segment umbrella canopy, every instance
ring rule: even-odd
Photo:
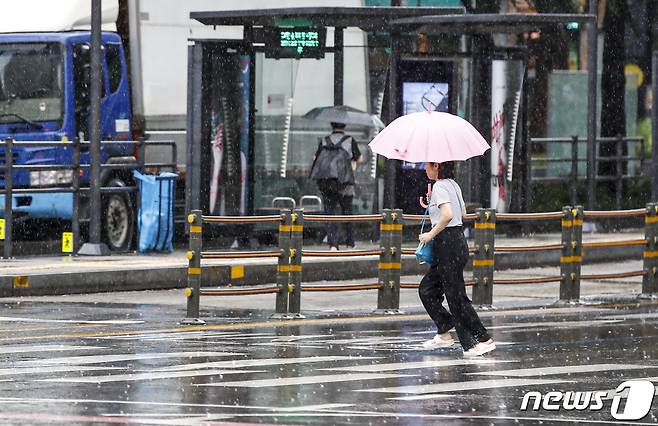
[[[373,152],[384,156],[390,159],[397,159],[412,162],[434,162],[463,161],[475,156],[482,155],[490,146],[475,128],[467,121],[455,115],[442,112],[428,112],[424,111],[406,115],[398,118],[392,122],[370,142],[369,146]]]
[[[384,125],[380,119],[376,116],[349,106],[343,105],[336,106],[332,106],[318,107],[314,108],[301,117],[315,121],[334,122],[346,124],[360,125],[373,127],[384,128]]]

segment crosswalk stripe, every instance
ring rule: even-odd
[[[93,364],[112,362],[129,361],[155,359],[170,358],[188,358],[211,357],[218,357],[242,355],[241,353],[225,352],[174,352],[168,353],[163,353],[120,354],[116,355],[93,355],[66,357],[52,358],[17,362],[12,365],[17,366],[48,365],[70,364],[68,365]]]
[[[12,368],[0,369],[0,376],[28,375],[29,374],[45,374],[67,372],[101,371],[114,370],[124,370],[120,367],[96,367],[74,366],[48,366],[46,367],[18,368]]]
[[[358,392],[375,392],[386,393],[409,394],[416,394],[416,396],[391,398],[398,400],[414,400],[431,399],[436,398],[435,393],[452,392],[457,391],[487,389],[507,387],[515,387],[535,385],[565,383],[573,381],[569,380],[535,379],[495,379],[490,380],[455,382],[431,384],[389,387],[355,390]]]
[[[351,360],[355,361],[360,360],[379,359],[376,357],[362,357],[340,356],[320,356],[316,357],[286,358],[251,359],[237,360],[233,360],[185,364],[170,366],[148,370],[158,372],[195,370],[207,368],[232,368],[255,367],[274,365],[284,365],[302,363],[312,363]]]
[[[96,324],[117,325],[121,325],[142,324],[146,321],[140,320],[72,320],[50,319],[33,318],[13,317],[8,317],[0,316],[0,322],[24,322],[51,323],[83,324]]]
[[[545,367],[507,370],[489,371],[484,372],[466,373],[472,375],[505,376],[520,377],[529,377],[549,375],[579,373],[597,372],[642,369],[658,368],[658,366],[623,364],[594,364],[592,365],[560,366],[554,367]]]
[[[466,365],[487,365],[497,363],[517,362],[519,361],[492,360],[487,359],[475,360],[456,359],[454,360],[441,360],[431,361],[411,362],[395,363],[377,364],[363,365],[344,367],[325,368],[320,370],[327,371],[349,371],[370,372],[393,371],[409,369],[438,368],[442,367]]]
[[[18,397],[0,397],[0,404],[13,404],[17,403],[41,406],[45,403],[54,405],[59,404],[69,406],[72,404],[83,404],[90,405],[94,404],[105,405],[114,405],[168,407],[202,408],[206,412],[210,409],[218,409],[222,408],[237,409],[242,409],[250,411],[261,410],[267,412],[287,412],[291,413],[321,410],[330,410],[355,406],[353,404],[333,403],[314,405],[280,406],[279,407],[267,406],[226,404],[192,403],[176,402],[172,401],[168,402],[163,402],[144,400],[112,400],[60,398],[40,398]]]
[[[13,346],[6,346],[0,347],[0,354],[26,353],[39,352],[71,351],[96,350],[101,350],[106,349],[105,347],[93,346],[62,345],[15,345]]]
[[[43,382],[85,383],[90,383],[97,384],[101,383],[134,381],[181,378],[182,377],[211,376],[220,376],[232,374],[257,373],[265,372],[261,370],[205,370],[201,371],[183,371],[179,372],[141,373],[114,375],[74,377],[68,377],[36,380]]]
[[[322,384],[338,382],[345,382],[380,379],[393,379],[409,377],[414,377],[414,375],[390,374],[375,374],[365,373],[363,374],[349,374],[327,375],[310,376],[283,378],[242,381],[223,382],[204,384],[198,384],[195,386],[211,386],[232,387],[255,388],[284,386],[310,384]]]
[[[583,327],[587,327],[605,325],[611,325],[609,324],[624,322],[620,319],[617,318],[613,319],[608,319],[580,321],[555,321],[509,324],[500,325],[487,327],[488,330],[498,330],[522,328],[522,329],[531,328],[560,328]]]

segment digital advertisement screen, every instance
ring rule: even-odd
[[[433,111],[448,112],[449,106],[449,84],[437,82],[403,82],[402,87],[402,109],[403,115],[424,111]],[[411,169],[424,170],[424,163],[412,163],[403,161],[401,165],[402,169]]]
[[[433,111],[448,112],[449,106],[449,84],[437,82],[403,82],[402,92],[403,106],[403,115],[423,111]]]

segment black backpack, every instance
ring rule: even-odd
[[[310,177],[316,181],[321,192],[334,192],[339,191],[349,184],[354,184],[354,174],[351,165],[352,156],[347,150],[342,147],[345,142],[352,137],[346,135],[336,144],[332,143],[330,137],[326,136],[321,143],[318,152],[311,168]],[[350,142],[350,152],[351,150],[351,140]]]

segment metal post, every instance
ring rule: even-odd
[[[520,169],[523,170],[523,179],[521,180],[523,186],[520,189],[520,212],[530,212],[531,190],[531,178],[530,174],[531,170],[531,151],[532,143],[529,134],[529,114],[525,113],[528,111],[528,97],[526,88],[528,83],[528,68],[526,65],[524,72],[523,82],[522,103],[521,109],[522,125],[522,141],[520,149],[521,153],[520,157],[522,160]],[[526,235],[526,227],[522,225],[523,234]]]
[[[344,29],[341,27],[334,27],[334,105],[343,105],[344,67]]]
[[[301,313],[302,256],[303,242],[303,209],[295,209],[292,215],[291,235],[290,240],[291,248],[290,255],[290,278],[291,290],[289,294],[289,311],[293,318],[305,318]]]
[[[400,34],[392,31],[391,36],[391,52],[388,85],[388,115],[387,120],[389,124],[398,117],[398,102],[397,71],[399,51],[399,42]],[[398,160],[387,159],[385,163],[383,206],[388,209],[394,208],[396,203],[396,187],[398,164]]]
[[[143,136],[138,138],[137,145],[137,156],[138,170],[142,173],[144,173],[145,163],[145,154],[146,152],[145,139]],[[174,149],[174,153],[176,152]],[[175,160],[174,163],[176,162]]]
[[[658,200],[658,149],[652,145],[651,179],[651,200],[653,201]],[[651,115],[652,129],[652,141],[658,141],[658,96],[653,96],[652,99]],[[658,50],[654,50],[652,54],[652,77],[656,83],[653,84],[654,87],[658,87],[658,61]]]
[[[582,206],[577,206],[573,208],[566,206],[563,209],[564,217],[562,220],[562,255],[560,259],[561,273],[561,277],[559,301],[562,303],[575,303],[578,301],[580,292],[580,276],[582,257],[582,238],[583,210]]]
[[[279,227],[279,247],[280,253],[278,258],[277,271],[277,282],[278,292],[276,293],[275,312],[270,318],[288,318],[288,300],[290,277],[290,247],[291,249],[290,241],[292,222],[292,210],[281,210],[281,221]]]
[[[5,225],[4,230],[5,234],[4,245],[4,255],[3,257],[7,259],[13,256],[12,248],[13,244],[13,196],[12,192],[13,188],[13,139],[9,137],[5,139],[5,188],[4,211],[4,215]]]
[[[572,136],[571,148],[571,177],[572,181],[571,196],[571,202],[573,206],[577,203],[578,183],[578,136]]]
[[[194,210],[187,216],[187,221],[189,225],[189,250],[186,255],[188,260],[187,280],[188,284],[185,293],[187,300],[187,311],[186,318],[181,321],[181,324],[205,324],[205,322],[199,318],[200,302],[201,274],[202,229],[203,225],[202,212],[199,210]]]
[[[645,235],[646,243],[645,250],[643,254],[643,269],[645,274],[643,278],[642,291],[640,297],[653,299],[658,297],[658,203],[649,203],[647,206],[647,212],[645,216]]]
[[[141,34],[140,0],[131,0],[127,2],[128,6],[128,17],[130,48],[129,47],[130,61],[130,91],[132,99],[132,105],[133,120],[137,120],[137,122],[143,125],[144,108],[143,104],[142,75],[142,54],[141,49],[142,45]]]
[[[472,298],[474,304],[483,307],[491,307],[493,300],[494,266],[494,251],[496,222],[495,209],[478,209],[476,212],[476,220],[474,228],[475,250],[475,255],[473,259],[473,266],[474,278],[477,284],[473,289]]]
[[[91,0],[91,45],[90,78],[90,119],[91,123],[90,134],[90,153],[91,157],[90,174],[90,207],[89,242],[85,243],[79,251],[80,255],[104,255],[109,254],[109,249],[101,240],[101,218],[102,208],[100,187],[101,187],[101,88],[102,81],[101,64],[101,0]]]
[[[616,209],[621,211],[622,207],[622,201],[623,179],[622,157],[623,153],[623,139],[622,135],[618,135],[615,146],[616,148],[616,175],[615,186],[616,184],[615,195]]]
[[[528,150],[526,168],[526,172],[524,189],[526,193],[524,198],[526,201],[525,207],[522,211],[525,213],[530,212],[532,205],[533,196],[532,179],[532,155],[533,145],[532,138],[528,137],[526,140],[528,143]]]
[[[75,255],[78,253],[80,240],[80,220],[79,216],[80,212],[80,173],[81,169],[80,164],[80,140],[77,136],[73,139],[72,146],[72,175],[72,188],[73,192],[72,197],[72,225],[73,243],[72,251]]]
[[[597,79],[598,55],[597,51],[598,47],[598,34],[597,21],[596,17],[598,13],[598,0],[589,0],[589,13],[595,16],[589,21],[587,30],[588,92],[587,133],[587,162],[588,166],[587,171],[587,206],[588,210],[594,210],[596,204],[595,181],[596,159],[596,138],[597,116]]]
[[[141,173],[145,173],[145,158],[146,150],[145,141],[147,140],[142,136],[137,139],[137,162],[138,166],[137,170]],[[142,210],[141,208],[142,204],[142,184],[141,180],[134,179],[135,183],[138,189],[138,190],[135,194],[135,203],[138,216]],[[137,235],[136,236],[136,241],[139,242],[141,237],[141,231],[139,225],[136,228]],[[176,160],[171,161],[175,164],[177,164]],[[175,146],[173,152],[177,152]]]

